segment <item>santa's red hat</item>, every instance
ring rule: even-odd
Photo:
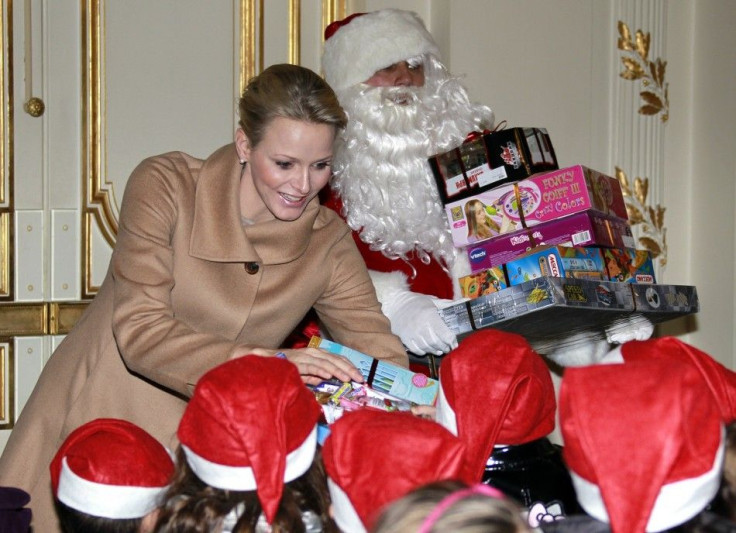
[[[614,533],[633,533],[665,530],[684,523],[704,509],[717,493],[720,482],[724,452],[724,429],[718,407],[701,375],[690,366],[677,361],[649,360],[616,365],[599,365],[566,369],[562,381],[560,396],[560,424],[565,445],[563,455],[571,473],[579,503],[588,514],[601,521],[609,522]]]
[[[483,329],[464,338],[456,349],[443,358],[439,373],[440,389],[437,401],[437,421],[459,437],[466,444],[468,460],[477,482],[481,480],[487,461],[496,445],[519,445],[547,436],[555,427],[556,400],[554,388],[547,365],[522,336],[494,329]]]
[[[280,504],[284,484],[303,475],[313,463],[317,442],[317,424],[322,411],[314,396],[303,383],[295,365],[283,359],[248,355],[222,364],[205,374],[199,381],[181,419],[177,433],[189,465],[197,476],[208,485],[224,490],[247,491],[256,490],[267,521],[272,522]]]
[[[159,499],[168,486],[174,471],[173,459],[167,449],[144,430],[126,420],[104,418],[91,421],[74,430],[66,439],[57,452],[50,465],[52,488],[57,499],[69,507],[83,513],[94,516],[113,519],[128,519],[144,517],[159,505]]]
[[[726,424],[736,421],[736,372],[728,369],[704,352],[674,337],[664,337],[641,341],[631,341],[621,345],[604,356],[601,363],[628,362],[655,359],[670,361],[680,361],[691,365],[700,372],[714,395],[721,411],[723,419]]]
[[[384,9],[367,13],[358,13],[331,24],[325,29],[325,40],[322,64],[326,81],[336,90],[341,90],[366,81],[377,71],[398,62],[424,54],[432,54],[439,58],[439,50],[433,38],[418,15],[414,12],[397,9]]]
[[[406,412],[388,412],[367,408],[347,413],[331,425],[331,431],[323,446],[322,457],[327,475],[335,522],[341,530],[359,533],[370,529],[385,507],[414,489],[427,483],[447,479],[457,479],[470,483],[465,461],[463,444],[446,429],[430,420],[423,419]]]

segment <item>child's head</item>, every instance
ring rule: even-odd
[[[149,521],[153,522],[160,499],[171,480],[174,468],[172,459],[167,449],[141,428],[125,420],[111,419],[96,419],[81,426],[70,434],[59,449],[50,466],[52,484],[60,525],[64,532],[138,532],[147,529]]]
[[[544,361],[520,335],[486,328],[474,333],[461,341],[459,347],[443,358],[439,373],[440,389],[437,402],[437,421],[457,436],[467,447],[467,459],[475,480],[480,482],[487,461],[496,445],[519,445],[548,436],[555,427],[556,402],[554,389],[549,370]]]
[[[470,485],[457,481],[441,481],[425,485],[414,490],[387,507],[377,521],[371,533],[403,533],[409,531],[420,533],[441,533],[445,532],[470,533],[521,533],[530,531],[522,517],[522,511],[515,502],[507,498],[499,490],[483,485]]]
[[[200,378],[180,422],[177,434],[181,445],[177,455],[177,472],[160,515],[156,530],[165,531],[187,524],[195,524],[204,530],[216,529],[225,525],[228,531],[252,530],[259,521],[289,531],[302,531],[305,523],[316,520],[326,526],[328,502],[323,471],[317,456],[317,424],[322,410],[313,395],[303,383],[295,366],[284,359],[247,355],[220,365]]]
[[[701,374],[690,365],[674,359],[651,359],[615,364],[603,364],[565,369],[560,392],[560,424],[565,445],[564,457],[571,472],[579,502],[587,514],[610,525],[613,533],[636,531],[663,531],[686,523],[706,508],[719,490],[724,454],[724,428],[718,404]]]
[[[457,479],[468,482],[469,478],[465,464],[464,445],[446,429],[432,421],[420,418],[405,412],[386,412],[367,408],[357,411],[349,412],[333,423],[322,450],[335,521],[342,531],[359,533],[369,529],[384,507],[419,486],[442,479]]]

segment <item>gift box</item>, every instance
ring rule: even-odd
[[[571,215],[559,219],[541,223],[533,227],[498,236],[472,246],[468,246],[466,250],[473,273],[509,262],[536,247],[546,245],[616,247],[620,248],[633,247],[635,242],[628,220],[605,216],[593,210]]]
[[[646,250],[639,250],[632,248],[614,248],[610,249],[603,249],[602,252],[608,275],[608,280],[629,283],[633,283],[652,284],[656,283],[653,264],[650,252]]]
[[[642,285],[577,278],[542,277],[478,298],[456,303],[441,309],[439,313],[447,325],[460,339],[475,330],[490,327],[523,335],[538,353],[545,354],[565,343],[569,346],[606,339],[606,330],[614,330],[620,324],[630,327],[633,322],[646,320],[655,324],[699,312],[698,292],[694,286],[672,285]],[[576,340],[570,341],[571,332],[576,334]]]
[[[606,281],[598,281],[580,278],[540,277],[485,296],[457,303],[439,310],[440,315],[451,330],[459,336],[485,327],[493,327],[522,334],[529,340],[541,341],[547,338],[566,335],[575,327],[583,325],[587,328],[597,328],[624,313],[631,313],[635,309],[631,289],[632,285]]]
[[[346,358],[361,372],[367,385],[375,391],[420,405],[433,405],[437,395],[439,387],[438,381],[421,374],[388,362],[376,359],[359,351],[314,335],[310,340],[309,347],[320,348],[329,352]]]
[[[503,268],[499,266],[496,266],[461,277],[458,279],[462,296],[466,298],[475,298],[502,290],[508,286]]]
[[[549,136],[545,128],[514,128],[491,132],[471,134],[462,146],[429,158],[429,164],[433,171],[443,204],[471,196],[489,188],[524,178],[536,173],[559,168],[556,156]]]
[[[601,252],[598,248],[570,247],[561,246],[543,246],[534,249],[520,257],[505,264],[506,277],[509,286],[514,286],[538,278],[547,276],[567,278],[581,278],[595,280],[607,280],[608,276],[603,260]]]
[[[545,222],[588,210],[594,210],[604,215],[628,220],[622,189],[618,180],[582,165],[577,165],[550,172],[538,174],[517,182],[493,188],[464,199],[446,204],[445,209],[451,231],[453,242],[456,247],[463,247],[526,228],[533,227]]]

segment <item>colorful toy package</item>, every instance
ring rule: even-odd
[[[445,209],[451,231],[453,242],[456,247],[463,247],[516,231],[587,210],[594,210],[602,214],[627,220],[627,212],[620,183],[616,179],[581,165],[538,174],[512,184],[498,186],[464,199],[446,204]]]
[[[536,173],[559,168],[549,135],[545,128],[526,128],[517,127],[493,132],[473,132],[461,146],[429,158],[429,162],[434,174],[442,202],[446,203],[468,197],[494,186],[524,178]]]
[[[385,361],[381,361],[356,350],[326,339],[314,335],[310,341],[309,346],[323,349],[331,353],[345,357],[360,370],[368,386],[374,390],[388,395],[420,405],[434,405],[439,387],[438,381],[421,374]]]
[[[615,248],[611,249],[603,249],[603,258],[607,269],[609,280],[614,281],[629,283],[652,284],[656,283],[653,263],[649,251],[645,250],[639,250],[632,248]]]
[[[514,286],[538,278],[546,276],[569,278],[580,278],[594,280],[608,280],[607,273],[600,249],[596,248],[556,246],[542,246],[534,249],[530,252],[516,259],[505,264],[506,274],[509,286]]]
[[[593,246],[623,248],[635,246],[631,228],[627,220],[603,215],[593,210],[589,210],[558,219],[542,223],[535,226],[495,237],[473,246],[468,246],[467,251],[472,271],[480,271],[509,262],[538,246],[547,245],[580,246]]]
[[[475,298],[502,290],[508,286],[502,266],[498,266],[476,272],[458,279],[462,296],[466,298]]]

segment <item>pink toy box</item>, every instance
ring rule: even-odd
[[[514,183],[500,186],[477,194],[472,197],[449,203],[445,207],[454,245],[458,247],[463,247],[545,222],[592,209],[605,215],[628,219],[622,191],[619,180],[581,165],[534,175]]]
[[[534,227],[495,237],[475,245],[468,246],[467,251],[472,271],[476,272],[506,263],[534,248],[543,245],[594,246],[617,248],[633,247],[635,241],[628,220],[604,216],[594,210],[590,210],[539,224]]]
[[[596,248],[553,246],[539,247],[520,257],[505,264],[507,280],[510,287],[544,276],[578,278],[597,280],[607,280],[607,273],[600,249]]]

